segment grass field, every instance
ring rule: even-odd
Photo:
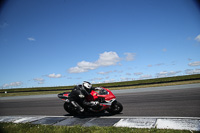
[[[138,88],[151,87],[165,86],[172,85],[191,84],[196,83],[200,83],[200,74],[198,74],[194,75],[179,76],[173,77],[161,78],[142,80],[131,81],[121,82],[108,83],[100,84],[94,84],[93,86],[95,87],[100,86],[108,88],[111,90],[128,89]],[[4,89],[0,90],[0,97],[15,96],[34,95],[52,94],[56,94],[62,92],[67,91],[67,89],[71,89],[75,86],[59,86],[57,87],[44,87],[30,88],[26,88],[8,89]],[[8,93],[5,93],[6,92]]]
[[[183,130],[178,130],[160,129],[153,128],[151,129],[138,129],[134,128],[118,127],[99,127],[95,126],[91,127],[75,126],[61,126],[43,125],[35,125],[27,123],[25,124],[4,123],[0,123],[0,132],[3,133],[14,133],[12,132],[19,133],[191,133],[191,131]]]

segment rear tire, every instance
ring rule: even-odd
[[[123,109],[123,107],[121,103],[117,101],[116,101],[114,102],[113,102],[111,106],[107,109],[108,112],[112,114],[119,114]]]
[[[72,115],[77,115],[78,114],[74,107],[72,107],[74,106],[70,104],[72,103],[68,103],[66,102],[65,101],[64,106],[65,111]]]

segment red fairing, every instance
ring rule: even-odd
[[[70,92],[67,92],[63,93],[63,96],[68,97],[68,96]],[[65,101],[65,99],[61,99],[64,101]]]
[[[108,89],[104,88],[105,90],[109,92],[109,94],[107,95],[98,95],[100,96],[104,96],[105,98],[105,100],[109,100],[116,99],[115,95]]]
[[[62,95],[67,97],[68,97],[68,96],[70,92],[66,92]]]
[[[92,95],[86,98],[88,99],[86,100],[91,101],[95,101],[99,98],[97,97],[104,97],[106,101],[107,100],[111,100],[116,98],[114,94],[108,89],[101,87],[104,89],[109,92],[109,94],[101,95],[100,95],[95,91],[92,90],[90,94]]]
[[[90,94],[92,94],[88,96],[87,99],[89,101],[94,101],[98,99],[98,95],[97,97],[98,93],[92,90]]]

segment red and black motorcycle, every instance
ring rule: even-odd
[[[112,114],[116,114],[120,113],[123,109],[123,107],[121,103],[116,100],[116,96],[108,89],[102,87],[98,87],[98,90],[92,90],[90,94],[91,94],[90,96],[86,97],[86,100],[90,102],[94,101],[98,101],[99,103],[99,105],[94,108],[90,107],[86,108],[84,108],[84,112],[102,112],[106,111]],[[66,92],[58,94],[58,97],[64,101],[64,107],[65,111],[66,111],[72,115],[75,115],[79,114],[79,113],[76,108],[71,102],[69,97],[68,97],[70,92]]]

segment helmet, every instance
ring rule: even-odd
[[[91,89],[92,88],[92,84],[90,82],[84,81],[82,85],[83,85],[83,87],[87,89]]]

